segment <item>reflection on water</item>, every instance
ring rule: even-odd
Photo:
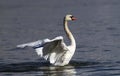
[[[10,72],[8,73],[16,72],[20,73],[21,72],[32,72],[36,71],[37,76],[38,75],[42,75],[41,74],[42,71],[43,75],[48,75],[49,73],[49,76],[75,76],[76,74],[76,69],[78,69],[82,67],[83,66],[94,65],[99,63],[91,62],[81,62],[71,61],[69,65],[63,66],[59,67],[61,66],[54,66],[49,64],[49,62],[27,62],[21,63],[7,64],[1,64],[0,67],[0,71],[1,73]]]
[[[21,76],[19,75],[26,76],[34,75],[37,76],[45,75],[54,76],[77,76],[75,75],[82,76],[105,76],[103,75],[112,76],[112,75],[119,76],[120,74],[119,72],[120,68],[117,66],[119,66],[119,62],[113,63],[106,62],[102,63],[96,62],[83,62],[75,61],[71,61],[70,64],[62,67],[50,65],[49,62],[26,62],[22,63],[6,64],[1,64],[0,67],[0,73],[6,76],[12,75],[13,76],[17,76],[15,75]]]
[[[74,76],[76,73],[74,66],[72,66],[68,65],[70,66],[58,67],[53,66],[45,67],[40,67],[45,70],[43,71],[44,75],[48,75],[49,74],[51,76]]]

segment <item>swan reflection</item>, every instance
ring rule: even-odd
[[[50,66],[40,67],[38,68],[44,70],[42,71],[43,73],[43,75],[56,76],[76,76],[76,71],[74,67],[75,66],[68,65],[66,66],[61,66],[63,67],[55,66]],[[36,75],[41,75],[41,71],[36,73],[38,74]]]
[[[69,65],[63,66],[58,66],[50,65],[50,63],[48,62],[43,62],[45,61],[41,62],[43,61],[39,62],[29,62],[17,63],[5,64],[1,64],[0,67],[0,72],[15,72],[13,73],[18,72],[26,72],[28,74],[33,73],[31,74],[35,74],[35,76],[40,76],[44,75],[53,76],[77,76],[75,75],[79,72],[75,70],[77,69],[81,69],[81,67],[91,65],[95,65],[100,63],[96,62],[87,62],[75,61],[71,61]],[[28,75],[26,76],[31,76],[29,75]]]

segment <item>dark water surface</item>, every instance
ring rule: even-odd
[[[120,76],[120,0],[0,0],[0,76],[40,76],[42,75],[47,76],[45,75],[52,76]],[[73,22],[69,22],[70,28],[75,37],[77,44],[77,49],[69,65],[62,67],[56,67],[50,64],[44,60],[39,58],[33,49],[29,48],[25,49],[19,49],[15,48],[17,44],[39,40],[40,39],[49,38],[51,39],[57,36],[61,35],[65,37],[65,42],[68,43],[68,39],[65,36],[66,36],[63,30],[63,24],[62,26],[63,17],[67,14],[72,14],[78,18],[78,20]]]

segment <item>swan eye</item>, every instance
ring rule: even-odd
[[[73,18],[75,16],[70,16],[70,18]]]
[[[73,20],[75,20],[78,19],[73,16],[71,16],[72,21]]]

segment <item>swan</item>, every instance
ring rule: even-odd
[[[64,29],[66,33],[66,34],[70,41],[70,45],[68,46],[65,44],[62,36],[55,37],[54,39],[45,39],[32,42],[21,44],[16,46],[19,48],[31,47],[36,50],[36,51],[39,56],[44,58],[44,59],[49,61],[50,63],[51,64],[57,66],[63,66],[69,64],[70,61],[72,57],[73,56],[76,49],[76,43],[74,38],[71,32],[68,27],[68,21],[72,21],[77,19],[72,15],[69,14],[64,17],[64,22],[63,20],[64,24]]]

